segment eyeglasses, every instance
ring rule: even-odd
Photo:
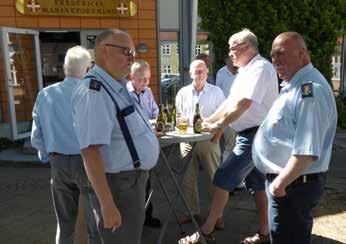
[[[108,46],[120,48],[123,50],[123,55],[128,57],[133,56],[131,57],[135,57],[136,53],[136,51],[130,48],[121,46],[114,44],[105,44],[105,46]]]
[[[241,43],[240,43],[236,45],[229,48],[230,51],[237,51],[239,48],[241,46],[247,43],[245,42]]]

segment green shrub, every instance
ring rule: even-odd
[[[303,35],[307,43],[314,66],[322,72],[327,80],[331,80],[332,72],[331,57],[335,49],[337,37],[342,35],[342,30],[346,22],[345,14],[346,4],[345,0],[255,0],[199,0],[198,7],[199,15],[201,18],[200,28],[209,32],[209,39],[213,44],[213,52],[215,60],[214,65],[214,71],[224,65],[224,58],[228,53],[228,37],[244,28],[248,28],[256,34],[258,38],[260,53],[265,57],[269,59],[272,41],[275,37],[282,32],[289,31],[296,31]]]
[[[338,114],[338,127],[342,129],[346,129],[346,99],[343,99],[342,96],[338,96],[337,98],[336,96],[336,102]]]

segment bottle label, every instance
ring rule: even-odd
[[[194,126],[195,133],[201,133],[202,127],[202,123],[201,119],[197,119]]]

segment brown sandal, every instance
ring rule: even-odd
[[[254,236],[248,237],[244,239],[241,243],[242,244],[270,244],[270,236],[269,234],[265,235],[258,233],[257,232]]]

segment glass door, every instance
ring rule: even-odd
[[[94,48],[95,42],[95,40],[98,34],[99,34],[103,31],[101,30],[83,30],[80,32],[81,40],[81,45],[87,49],[89,50]]]
[[[32,110],[38,93],[42,88],[42,77],[39,41],[39,32],[34,30],[2,27],[1,29],[1,38],[2,62],[3,66],[0,81],[5,86],[5,92],[0,95],[6,99],[2,99],[0,105],[2,114],[3,114],[1,123],[10,123],[11,135],[13,140],[29,137],[31,132],[32,118]]]

